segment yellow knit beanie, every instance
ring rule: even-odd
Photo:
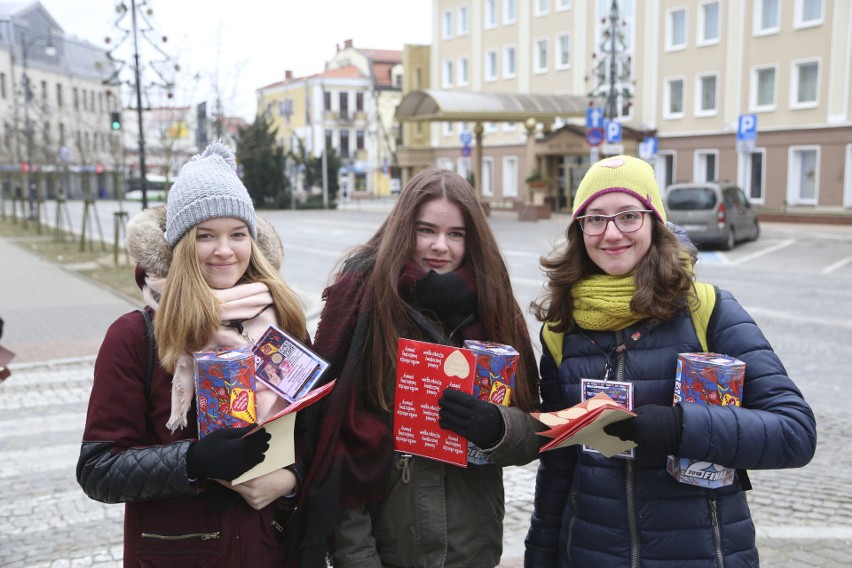
[[[603,159],[592,165],[580,183],[574,199],[572,221],[583,212],[590,202],[602,194],[613,192],[620,192],[627,193],[636,197],[664,223],[666,222],[666,214],[653,168],[643,160],[628,155],[620,155]]]

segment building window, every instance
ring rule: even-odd
[[[555,69],[565,69],[571,66],[571,37],[569,33],[564,33],[557,36],[556,40]]]
[[[516,75],[516,48],[513,46],[507,46],[504,48],[503,71],[503,78],[514,78]]]
[[[345,129],[341,129],[339,134],[340,138],[340,157],[345,159],[351,156],[349,144],[349,130]]]
[[[696,78],[696,116],[704,116],[715,115],[717,110],[717,75],[715,74],[698,75]]]
[[[718,43],[720,38],[720,5],[718,1],[713,1],[704,3],[699,7],[698,14],[698,45],[708,45]]]
[[[72,92],[73,106],[75,110],[79,110],[79,94],[78,90],[76,87],[72,88]]]
[[[536,39],[533,57],[534,57],[534,72],[539,73],[546,72],[548,68],[548,42],[547,38]]]
[[[348,106],[349,92],[347,91],[339,91],[339,114],[341,118],[345,120],[349,118]]]
[[[488,29],[496,27],[497,23],[497,0],[485,0],[484,11],[484,27]]]
[[[666,80],[666,87],[664,91],[664,117],[672,119],[677,118],[682,118],[684,114],[684,88],[685,84],[683,78],[674,78]]]
[[[453,127],[454,123],[449,121],[446,121],[441,124],[443,124],[443,128],[442,130],[443,136],[449,137],[453,135]]]
[[[56,87],[56,96],[57,108],[62,108],[63,105],[62,86],[61,84],[57,84]]]
[[[497,78],[497,54],[496,50],[492,49],[485,52],[485,81],[495,81]]]
[[[482,190],[484,196],[493,196],[493,157],[484,157],[482,161]]]
[[[364,92],[356,92],[356,98],[355,102],[356,108],[356,112],[364,112]]]
[[[66,142],[66,138],[65,127],[64,123],[60,122],[58,125],[59,133],[59,143],[62,147]]]
[[[512,198],[518,196],[518,158],[515,156],[505,156],[503,159],[502,184],[502,194],[504,198]]]
[[[765,111],[774,110],[776,103],[776,68],[774,66],[754,69],[753,74],[751,96],[752,94],[751,106],[754,110]]]
[[[326,112],[332,111],[331,110],[331,93],[328,91],[324,91],[323,94],[323,107]]]
[[[360,151],[360,150],[364,150],[365,145],[364,142],[364,130],[358,129],[360,130],[356,130],[356,149]]]
[[[671,51],[685,49],[687,44],[687,14],[686,8],[680,8],[669,11],[667,15],[666,50]]]
[[[454,74],[453,61],[451,60],[445,60],[443,64],[442,83],[442,88],[448,88],[452,87],[453,83],[453,72]]]
[[[558,11],[562,11],[570,9],[572,6],[572,0],[556,0],[556,10]]]
[[[468,5],[458,7],[457,24],[457,32],[459,36],[468,34],[469,30],[468,19]]]
[[[754,6],[754,35],[766,35],[779,32],[780,26],[780,0],[756,0]]]
[[[457,72],[457,82],[458,86],[467,86],[469,83],[469,64],[467,56],[463,56],[458,59]]]
[[[550,0],[535,0],[535,5],[534,12],[535,16],[542,16],[548,14],[550,9]]]
[[[453,34],[453,15],[452,11],[445,11],[442,15],[442,39],[448,39],[452,38]]]
[[[794,61],[791,76],[791,108],[812,108],[816,106],[818,102],[819,90],[819,61]]]
[[[718,150],[695,150],[694,178],[694,182],[716,181],[718,176],[717,172],[718,154]]]
[[[503,0],[503,24],[506,25],[514,24],[517,19],[517,0]]]
[[[47,82],[45,81],[41,81],[40,83],[41,95],[42,103],[45,104],[47,103],[48,95],[48,91]]]
[[[805,146],[797,147],[789,147],[788,174],[788,203],[792,205],[817,205],[817,189],[819,185],[819,146]]]
[[[817,26],[823,23],[823,0],[795,0],[795,13],[794,28],[798,29]]]
[[[764,201],[764,173],[765,149],[755,149],[757,150],[742,155],[739,160],[742,179],[742,185],[749,202],[762,204]]]

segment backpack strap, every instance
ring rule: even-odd
[[[145,308],[137,310],[142,313],[146,328],[147,348],[146,364],[144,390],[147,409],[150,405],[150,396],[154,362],[154,345],[151,315]]]
[[[543,327],[541,334],[543,343],[547,348],[557,367],[561,364],[562,358],[562,352],[564,336],[564,332],[556,332],[551,329],[553,325],[549,322],[546,322]]]
[[[711,318],[715,310],[718,294],[718,289],[714,286],[710,284],[696,281],[692,284],[698,300],[698,304],[690,310],[691,319],[703,351],[707,353],[711,351],[708,341],[708,332]]]

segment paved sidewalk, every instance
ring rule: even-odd
[[[123,506],[99,504],[86,498],[76,483],[74,472],[91,384],[94,356],[109,325],[117,316],[138,306],[109,290],[0,238],[0,258],[4,259],[0,280],[0,314],[6,322],[2,343],[19,354],[12,365],[13,376],[0,386],[0,566],[11,568],[120,567]],[[801,470],[751,472],[755,490],[748,495],[757,527],[762,566],[788,568],[807,566],[838,568],[848,566],[852,542],[852,500],[845,488],[852,458],[845,450],[852,433],[844,410],[818,409],[820,446],[813,464]],[[524,533],[528,525],[534,487],[535,465],[505,469],[507,507],[502,568],[522,567]]]

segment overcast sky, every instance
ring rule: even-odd
[[[285,70],[290,68],[297,77],[322,72],[325,63],[335,55],[335,45],[352,38],[356,47],[401,50],[404,43],[429,44],[432,40],[431,0],[146,0],[145,4],[154,11],[150,18],[155,30],[168,37],[168,42],[160,45],[182,68],[175,94],[177,103],[193,105],[204,100],[214,103],[212,84],[218,79],[225,112],[254,120],[256,106],[256,89],[283,79]],[[115,0],[39,0],[67,34],[83,38],[100,47],[107,47],[103,38],[110,36],[117,40],[125,34],[116,28]],[[158,54],[140,39],[140,53],[150,59]],[[120,55],[132,62],[132,43],[129,39]],[[120,23],[127,29],[131,28],[129,14]],[[128,66],[124,80],[130,80],[133,71]],[[132,1],[123,0],[129,8]]]

